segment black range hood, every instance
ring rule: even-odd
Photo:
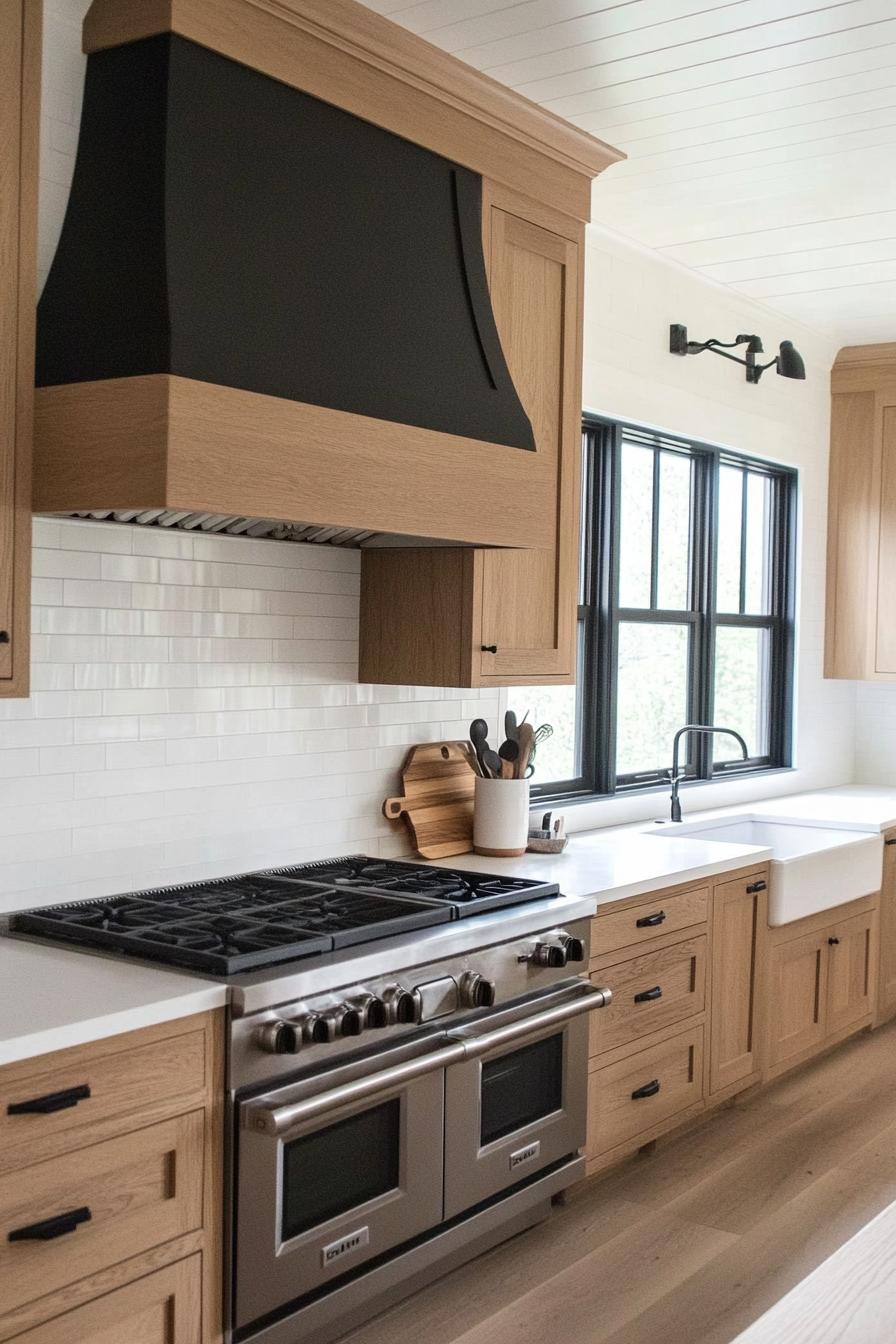
[[[489,299],[481,238],[481,178],[476,172],[170,31],[89,54],[76,172],[59,247],[38,308],[37,384],[45,387],[164,374],[532,451],[534,435],[505,363]]]

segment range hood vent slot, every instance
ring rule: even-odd
[[[481,241],[481,179],[478,174],[362,119],[173,33],[164,33],[89,54],[77,165],[61,240],[38,308],[37,381],[40,388],[163,373],[526,450],[536,449],[532,429],[507,370],[491,308]]]

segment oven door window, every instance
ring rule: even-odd
[[[483,1147],[508,1135],[561,1109],[563,1102],[563,1034],[559,1033],[488,1062],[481,1067],[480,1143]]]
[[[401,1099],[394,1099],[284,1144],[282,1167],[282,1221],[281,1238],[284,1242],[397,1188],[399,1183]]]

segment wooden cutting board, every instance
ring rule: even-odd
[[[418,853],[425,858],[437,859],[472,851],[473,813],[475,772],[473,766],[475,752],[470,742],[441,742],[417,745],[411,749],[402,767],[403,796],[386,799],[383,805],[383,816],[393,820],[404,815]]]

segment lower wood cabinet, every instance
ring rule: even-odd
[[[769,930],[768,1077],[779,1073],[872,1022],[876,990],[877,896]]]
[[[616,903],[599,912],[592,923],[592,957],[588,972],[594,984],[607,985],[614,992],[610,1006],[592,1015],[590,1030],[588,1172],[599,1170],[761,1079],[762,1064],[759,1006],[763,990],[761,958],[762,935],[767,923],[767,866],[760,866],[702,884],[672,888]]]
[[[713,895],[712,935],[713,945],[709,1064],[707,1096],[716,1099],[758,1081],[760,1076],[759,1032],[759,1011],[764,989],[760,961],[761,941],[768,917],[768,871],[764,868],[715,884]]]
[[[214,1344],[221,1339],[223,1014],[208,1013],[0,1067],[0,1339],[39,1344]],[[27,1109],[29,1103],[49,1100],[66,1103],[55,1110]]]
[[[879,916],[879,949],[877,1021],[882,1022],[896,1015],[896,831],[890,831],[884,836],[883,868]]]
[[[16,1344],[202,1344],[202,1256],[195,1254],[128,1284],[89,1303],[15,1337]]]

